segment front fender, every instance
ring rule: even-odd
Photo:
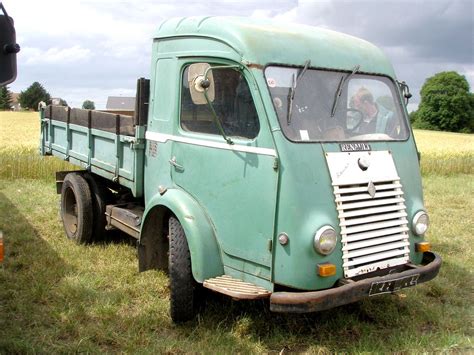
[[[157,194],[148,203],[144,213],[142,228],[142,232],[148,219],[150,212],[157,207],[164,207],[170,210],[177,218],[180,222],[185,232],[191,256],[192,270],[193,275],[196,281],[201,283],[206,279],[224,274],[223,265],[219,245],[212,225],[206,213],[196,200],[184,191],[177,189],[168,189],[164,195]]]

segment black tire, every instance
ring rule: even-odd
[[[98,180],[93,175],[89,174],[85,174],[84,176],[89,185],[91,193],[92,202],[93,220],[93,227],[90,242],[98,242],[106,240],[107,231],[105,230],[106,224],[106,216],[105,216],[107,200],[107,196],[106,187]]]
[[[84,177],[77,173],[68,173],[64,179],[61,192],[61,216],[66,233],[68,238],[73,240],[77,243],[84,244],[90,242],[92,234],[93,224],[93,220],[92,201],[90,189],[88,184]]]
[[[173,322],[178,323],[187,321],[193,318],[195,314],[195,294],[196,282],[193,277],[192,273],[191,260],[189,249],[185,233],[179,221],[174,217],[170,217],[169,222],[169,263],[168,267],[169,271],[170,293],[170,312]]]

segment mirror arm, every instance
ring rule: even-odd
[[[219,66],[211,67],[207,68],[204,74],[204,80],[202,80],[200,84],[204,89],[204,94],[205,98],[213,116],[214,121],[216,124],[220,133],[226,142],[230,145],[234,144],[234,143],[231,138],[227,137],[227,136],[223,128],[219,118],[216,112],[215,111],[213,106],[207,94],[207,88],[210,86],[204,87],[203,83],[204,84],[209,82],[207,76],[210,70],[228,68],[233,68],[240,69],[240,65],[226,65],[224,66]]]
[[[214,121],[216,124],[220,133],[226,142],[231,145],[235,143],[226,135],[224,130],[221,124],[220,120],[217,115],[212,104],[209,99],[207,94],[207,90],[204,90],[204,95],[210,109],[213,116]],[[207,80],[207,76],[206,79],[204,80]]]

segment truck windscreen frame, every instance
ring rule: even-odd
[[[393,81],[388,77],[380,75],[373,75],[317,69],[309,69],[305,71],[300,68],[272,65],[265,67],[265,78],[281,128],[286,138],[294,142],[337,142],[370,141],[403,141],[409,138],[409,130],[397,87]]]

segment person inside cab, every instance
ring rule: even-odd
[[[350,108],[357,110],[362,114],[362,118],[356,129],[353,132],[360,135],[364,134],[383,133],[392,136],[395,131],[396,120],[393,119],[394,113],[383,106],[376,103],[370,90],[364,87],[360,87],[352,97],[349,104]]]

